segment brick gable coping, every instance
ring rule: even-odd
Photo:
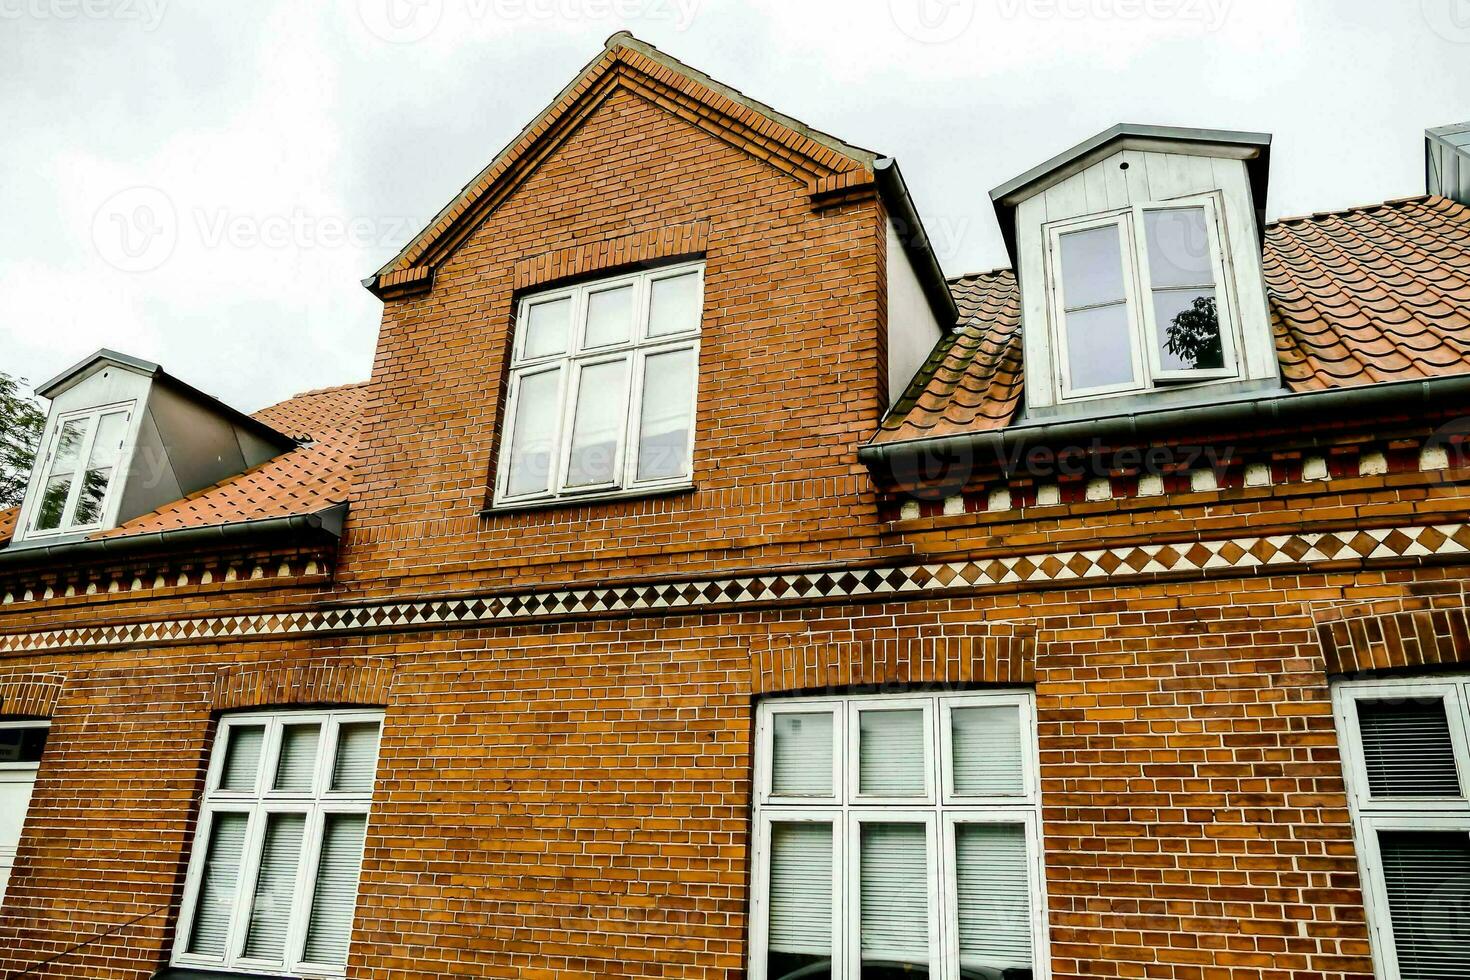
[[[432,288],[434,269],[511,195],[562,142],[615,91],[623,89],[658,106],[805,183],[816,207],[824,206],[835,197],[847,201],[856,192],[875,193],[873,166],[877,156],[814,130],[723,85],[623,32],[610,38],[605,49],[563,92],[394,258],[366,283],[381,298],[413,295]]]

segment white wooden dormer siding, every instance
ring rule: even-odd
[[[1012,193],[1008,202],[1014,211],[1014,252],[1021,288],[1027,404],[1030,409],[1058,406],[1066,402],[1094,402],[1107,397],[1148,397],[1165,390],[1175,392],[1243,382],[1268,382],[1280,375],[1270,328],[1261,260],[1261,238],[1248,163],[1258,153],[1249,146],[1149,139],[1119,138],[1114,143],[1060,164],[1054,174],[1029,174],[1030,184]],[[1143,206],[1212,199],[1217,218],[1224,280],[1219,285],[1222,331],[1228,331],[1225,347],[1236,354],[1229,376],[1172,383],[1151,389],[1069,396],[1065,385],[1058,340],[1064,326],[1053,306],[1058,265],[1049,248],[1057,223],[1126,212]]]

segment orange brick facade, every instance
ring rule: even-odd
[[[741,978],[746,970],[753,706],[763,695],[984,685],[1036,690],[1053,978],[1146,977],[1176,980],[1369,980],[1373,971],[1329,693],[1331,675],[1467,664],[1466,565],[1453,537],[1467,513],[1466,468],[1424,470],[1411,461],[1439,419],[1378,420],[1331,434],[1342,445],[1388,445],[1411,462],[1374,475],[1340,470],[1312,480],[1287,464],[1268,485],[1195,490],[1174,480],[1161,496],[1039,504],[1021,479],[1014,509],[907,512],[856,460],[885,407],[884,206],[846,170],[807,179],[760,156],[727,126],[697,125],[654,80],[626,70],[633,82],[608,87],[434,268],[428,288],[387,294],[347,532],[336,555],[272,555],[264,569],[130,594],[157,573],[144,557],[97,573],[101,587],[17,602],[0,613],[0,713],[51,719],[52,728],[0,923],[0,976],[146,979],[167,964],[214,729],[222,712],[268,706],[371,705],[385,708],[382,747],[347,974],[351,978]],[[499,435],[509,332],[517,289],[692,254],[707,261],[693,491],[671,496],[483,516]],[[290,616],[380,600],[443,600],[578,587],[685,589],[693,579],[794,575],[779,596],[681,599],[678,608],[533,610],[447,627],[426,619],[327,625],[307,637],[282,625]],[[1447,528],[1421,547],[1317,553],[1290,536],[1432,525]],[[927,570],[919,587],[843,586],[845,594],[812,595],[802,575],[852,576],[901,566]],[[955,581],[977,562],[1057,563],[1051,580]],[[226,626],[149,633],[146,623],[265,616],[249,636]],[[1220,563],[1163,568],[1142,547],[1184,552],[1209,541]],[[1135,549],[1069,582],[1075,550]],[[1250,557],[1267,536],[1283,536],[1269,560]]]

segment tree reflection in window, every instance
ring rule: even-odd
[[[1168,353],[1179,359],[1187,369],[1218,369],[1224,366],[1223,345],[1216,300],[1213,296],[1197,296],[1189,307],[1179,312],[1166,328],[1165,347]]]

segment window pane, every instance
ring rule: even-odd
[[[53,530],[60,526],[72,480],[72,475],[50,477],[45,484],[34,525],[37,530]]]
[[[1371,796],[1375,798],[1456,797],[1461,795],[1452,741],[1443,698],[1431,698],[1419,700],[1360,700],[1356,702],[1364,760]]]
[[[1157,290],[1153,292],[1154,313],[1159,335],[1161,368],[1166,371],[1218,369],[1224,367],[1223,343],[1214,289],[1187,289],[1183,290]]]
[[[280,962],[284,956],[287,936],[291,923],[291,913],[306,822],[305,813],[279,813],[269,815],[264,837],[245,947],[245,956]]]
[[[510,448],[511,457],[506,487],[507,494],[511,496],[547,490],[550,484],[550,467],[559,411],[558,397],[561,369],[522,376],[518,383],[517,403]]]
[[[1188,286],[1211,286],[1215,285],[1211,251],[1206,226],[1206,213],[1203,207],[1149,211],[1143,212],[1149,264],[1149,277],[1153,288]]]
[[[919,709],[859,711],[859,793],[869,796],[894,797],[924,796],[925,788],[926,760],[923,711]]]
[[[211,825],[209,842],[188,947],[188,952],[206,956],[219,957],[225,956],[229,929],[235,905],[241,859],[248,823],[248,815],[241,813],[224,813],[215,815]]]
[[[651,285],[650,318],[648,336],[653,337],[693,331],[699,327],[701,311],[700,300],[699,277],[696,272],[679,276],[655,280]]]
[[[1114,224],[1060,235],[1063,294],[1066,309],[1121,302],[1125,299],[1124,281],[1119,227]]]
[[[359,722],[340,725],[332,777],[332,791],[371,793],[374,780],[378,746],[379,726],[378,722]]]
[[[49,730],[43,726],[35,727],[18,727],[0,728],[0,763],[36,763],[40,761]]]
[[[617,474],[618,452],[627,417],[627,360],[619,360],[587,366],[580,373],[566,484],[568,488],[613,483]]]
[[[1022,969],[1032,967],[1031,922],[1031,902],[1025,829],[1023,825],[966,823],[955,825],[955,869],[960,965],[962,971],[973,971],[980,976],[992,976],[1007,968]]]
[[[329,814],[326,818],[305,946],[304,959],[314,964],[340,966],[345,965],[364,846],[366,816],[359,814]]]
[[[71,523],[77,526],[86,526],[99,523],[102,516],[102,504],[121,454],[122,442],[126,432],[127,412],[114,412],[101,416],[79,493],[75,514]]]
[[[1462,980],[1470,977],[1470,907],[1470,836],[1463,832],[1449,833],[1421,832],[1381,832],[1379,838],[1385,885],[1400,975],[1405,980]]]
[[[929,889],[925,824],[865,823],[861,825],[860,884],[860,917],[861,977],[865,980],[890,980],[895,976],[927,976],[930,959],[928,945]]]
[[[591,348],[626,342],[631,335],[633,286],[629,286],[589,293],[584,348]]]
[[[955,794],[965,796],[1018,796],[1024,794],[1023,759],[1019,710],[1014,705],[996,706],[958,707],[951,710],[951,751]]]
[[[260,765],[264,734],[264,726],[236,726],[230,729],[220,785],[221,789],[242,792],[255,790],[256,778]]]
[[[91,418],[82,418],[68,421],[62,426],[51,468],[51,474],[73,473],[76,471],[82,444]]]
[[[1078,390],[1118,385],[1135,382],[1129,321],[1126,303],[1066,313],[1067,351],[1071,387]]]
[[[833,795],[833,714],[825,711],[813,713],[780,713],[773,715],[772,795],[796,797],[806,796],[829,797]]]
[[[316,724],[288,725],[283,729],[281,745],[273,785],[275,790],[302,792],[311,790],[314,779],[321,725]]]
[[[645,360],[643,402],[641,409],[637,472],[638,481],[675,479],[688,475],[696,357],[693,350],[681,350],[650,356]]]
[[[803,980],[824,980],[831,977],[833,882],[833,832],[831,823],[774,823],[771,828],[770,882],[767,978],[778,980],[797,971]]]
[[[531,304],[527,309],[521,357],[527,359],[566,352],[572,302],[569,297],[554,301]]]

